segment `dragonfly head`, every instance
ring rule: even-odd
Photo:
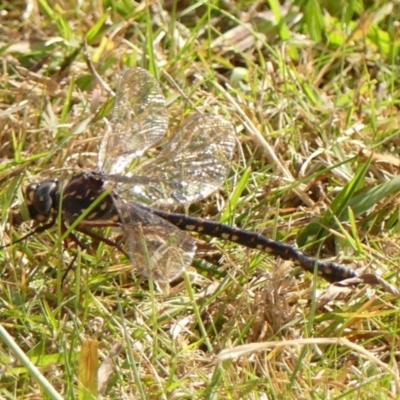
[[[48,179],[38,183],[33,183],[27,186],[25,190],[24,196],[27,207],[31,218],[39,222],[44,222],[48,220],[54,211],[57,211],[58,204],[59,182],[55,179]]]

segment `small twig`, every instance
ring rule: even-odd
[[[115,97],[116,94],[100,76],[97,72],[91,60],[89,55],[88,46],[86,41],[85,39],[84,46],[84,50],[83,52],[85,60],[89,69],[102,88],[106,91],[109,96],[114,97]]]

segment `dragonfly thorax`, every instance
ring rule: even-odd
[[[39,222],[43,222],[47,221],[57,208],[59,193],[59,183],[57,179],[48,179],[38,183],[34,183],[27,186],[24,195],[26,204],[31,218]]]
[[[117,196],[105,187],[104,181],[100,173],[94,172],[86,172],[73,176],[63,189],[62,194],[62,210],[63,216],[69,224],[79,217],[81,213],[90,208],[91,212],[87,215],[86,220],[108,220],[119,221],[119,216],[114,204],[114,200]],[[108,193],[100,203],[94,207],[91,206],[100,196],[104,196],[104,192]]]

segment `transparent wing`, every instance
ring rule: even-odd
[[[120,182],[116,189],[125,198],[129,198],[153,206],[160,207],[189,204],[205,198],[221,186],[229,170],[235,146],[235,132],[231,123],[216,115],[195,115],[186,122],[156,158],[149,160],[135,169],[133,172],[135,176],[117,177],[111,177],[111,180]]]
[[[124,174],[131,163],[143,154],[145,150],[157,143],[164,137],[168,128],[168,116],[165,105],[165,99],[157,80],[148,72],[141,68],[133,68],[125,71],[121,76],[117,91],[110,128],[103,137],[100,146],[98,160],[98,167],[101,172],[107,174]]]
[[[116,205],[122,221],[124,231],[126,250],[132,263],[140,275],[151,278],[156,282],[164,285],[168,283],[181,275],[184,270],[190,265],[194,256],[196,248],[195,241],[191,237],[168,222],[153,214],[151,211],[143,209],[137,204],[120,200]]]

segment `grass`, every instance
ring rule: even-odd
[[[52,177],[67,179],[78,171],[95,169],[98,144],[113,103],[110,95],[97,84],[86,58],[113,91],[123,68],[136,65],[146,68],[158,78],[168,102],[171,132],[194,110],[220,114],[234,123],[240,145],[230,174],[220,192],[189,208],[190,214],[235,225],[302,248],[306,253],[337,261],[351,268],[372,271],[397,286],[399,221],[398,191],[399,143],[399,45],[397,27],[400,11],[397,1],[327,1],[247,2],[135,2],[122,1],[50,3],[42,0],[25,9],[30,3],[4,1],[0,6],[1,23],[0,32],[1,72],[0,79],[0,224],[2,243],[11,243],[29,231],[29,223],[12,220],[15,210],[23,208],[22,188],[29,183]],[[0,398],[58,398],[40,384],[41,378],[63,398],[97,398],[78,388],[77,378],[95,371],[97,353],[103,368],[98,378],[104,398],[189,399],[379,399],[398,398],[400,390],[397,374],[398,321],[397,298],[372,285],[351,287],[331,301],[329,285],[287,262],[219,240],[201,237],[195,263],[207,268],[188,270],[165,297],[134,275],[125,257],[109,247],[82,237],[92,250],[86,252],[64,247],[59,226],[0,251],[2,274],[0,289],[1,333]],[[75,255],[74,270],[63,283],[60,279]]]

